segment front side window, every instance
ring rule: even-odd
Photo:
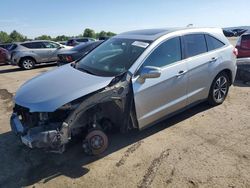
[[[205,38],[203,34],[191,34],[183,36],[184,45],[185,57],[186,58],[187,58],[201,54],[207,52],[207,48]]]
[[[148,66],[163,67],[165,66],[181,60],[182,58],[181,54],[181,50],[180,37],[176,37],[168,40],[158,46],[148,57],[145,61],[143,65],[144,66]]]
[[[205,35],[206,40],[208,49],[208,51],[212,51],[212,50],[220,48],[224,46],[225,44],[219,40],[209,35]]]
[[[43,43],[46,49],[47,48],[57,48],[61,45],[51,42],[43,42]]]
[[[91,73],[96,75],[103,76],[115,76],[127,71],[137,59],[145,50],[149,45],[151,41],[144,41],[133,39],[111,38],[100,45],[79,61],[78,61],[76,65],[76,69]]]

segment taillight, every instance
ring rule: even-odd
[[[72,56],[69,56],[69,55],[65,57],[66,61],[68,62],[72,62],[73,60]]]
[[[236,48],[234,48],[233,53],[237,58],[238,55],[238,49]]]

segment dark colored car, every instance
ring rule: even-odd
[[[248,30],[245,29],[234,29],[231,31],[235,33],[235,36],[240,36]]]
[[[8,50],[4,49],[5,48],[0,47],[0,64],[7,64],[9,60],[9,54]]]
[[[111,37],[105,36],[101,37],[99,37],[99,40],[107,40]]]
[[[92,42],[90,41],[95,41],[95,39],[91,38],[86,38],[88,37],[84,38],[73,38],[68,40],[66,44],[68,46],[75,46],[81,43]]]
[[[238,54],[237,58],[238,58],[237,62],[250,62],[250,33],[246,33],[242,35],[241,36],[238,41],[236,45],[236,47],[238,50]]]
[[[12,44],[13,43],[7,43],[5,44],[0,44],[0,47],[5,49],[8,50]]]
[[[60,66],[69,63],[78,59],[87,54],[92,50],[102,43],[104,41],[96,41],[94,42],[89,42],[81,44],[80,44],[69,50],[63,52],[59,54],[58,55],[58,60],[57,65]]]
[[[224,35],[227,37],[232,37],[236,34],[235,33],[229,30],[223,30]]]

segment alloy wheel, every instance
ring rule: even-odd
[[[216,80],[213,90],[213,96],[214,100],[218,103],[221,103],[225,98],[227,94],[228,89],[228,85],[227,78],[225,76],[221,76]]]
[[[22,64],[24,65],[22,66],[26,69],[31,69],[33,66],[33,61],[29,59],[25,59]]]

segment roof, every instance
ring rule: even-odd
[[[177,31],[189,29],[188,27],[185,27],[181,28],[169,28],[151,29],[137,30],[133,31],[125,32],[115,36],[115,37],[120,38],[128,38],[135,39],[146,40],[153,41],[162,36],[169,33]]]
[[[153,41],[166,34],[178,31],[189,30],[197,30],[201,31],[206,29],[216,29],[214,28],[208,28],[184,27],[180,27],[178,28],[168,28],[154,29],[150,29],[138,30],[126,32],[120,34],[115,36],[117,38],[127,38],[131,39],[144,40]]]

